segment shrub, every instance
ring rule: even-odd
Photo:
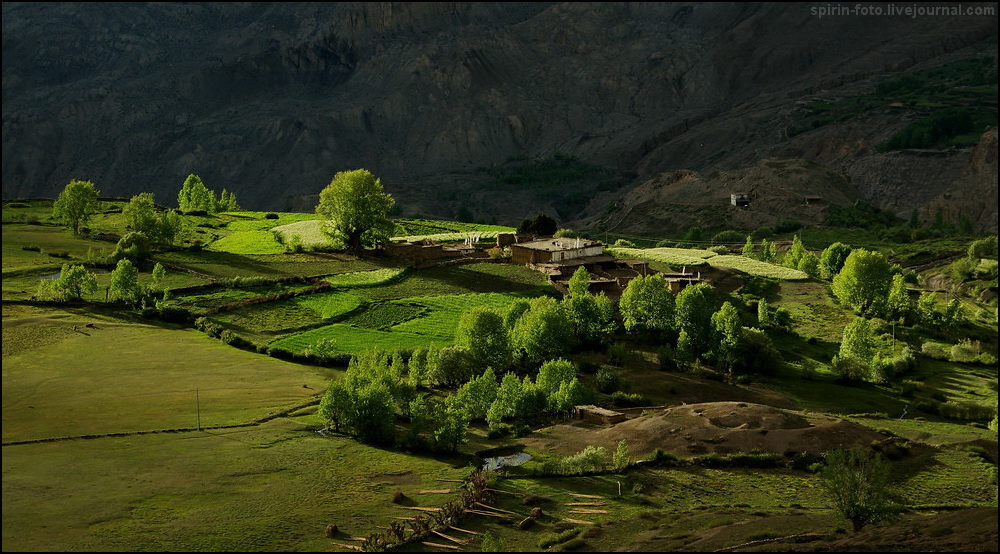
[[[611,401],[614,406],[619,407],[634,407],[645,406],[649,404],[649,401],[642,395],[634,393],[630,394],[622,391],[616,391],[611,396]]]
[[[20,248],[25,251],[41,252],[42,249],[39,246],[35,245],[27,245]]]
[[[863,381],[868,375],[870,370],[868,366],[864,361],[852,356],[834,356],[830,365],[832,371],[844,382],[852,382]]]
[[[265,214],[264,219],[279,219],[280,216],[276,213],[269,213]]]
[[[727,246],[721,245],[716,246],[712,246],[706,249],[709,251],[721,255],[725,255],[730,254],[730,250]]]
[[[625,343],[617,342],[609,346],[607,352],[611,363],[619,366],[623,365],[629,352],[629,348]]]
[[[618,371],[610,367],[604,366],[598,371],[595,377],[595,385],[598,391],[607,394],[611,394],[624,388],[624,380],[621,376]]]
[[[633,242],[625,239],[619,238],[615,242],[612,246],[617,247],[636,248],[636,244]]]
[[[951,347],[949,357],[952,362],[962,362],[967,363],[976,361],[980,354],[980,345],[971,341],[966,339]]]
[[[951,352],[947,349],[947,345],[937,342],[929,341],[922,344],[921,349],[921,354],[932,359],[943,360],[947,360]]]

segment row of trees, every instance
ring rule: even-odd
[[[162,292],[162,283],[166,276],[166,269],[157,262],[151,273],[152,285],[146,286],[141,283],[138,269],[127,257],[119,260],[111,273],[106,298],[111,301],[118,301],[135,306],[141,304],[150,294],[158,294]],[[99,287],[96,275],[81,265],[64,264],[57,279],[42,280],[39,285],[38,297],[70,301],[82,299],[97,292]]]
[[[142,193],[133,197],[123,209],[127,229],[143,233],[155,243],[171,243],[181,226],[180,217],[176,212],[160,210],[155,204],[154,197],[151,193]],[[100,193],[91,181],[71,180],[53,203],[53,216],[70,226],[74,234],[78,235],[82,227],[86,226],[101,205],[98,200]],[[208,213],[227,211],[239,211],[239,207],[235,194],[223,189],[219,198],[207,188],[198,176],[191,174],[185,181],[178,195],[179,209],[184,212],[197,211]]]

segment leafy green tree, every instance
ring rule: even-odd
[[[761,298],[758,302],[758,322],[761,327],[765,328],[772,327],[774,323],[767,298]]]
[[[903,275],[899,273],[893,275],[887,299],[887,308],[890,316],[894,318],[900,318],[905,317],[913,310],[913,304],[910,298]]]
[[[470,418],[479,419],[486,417],[490,406],[495,402],[499,388],[493,368],[487,368],[482,375],[465,383],[456,393]]]
[[[431,378],[439,384],[449,386],[458,385],[466,382],[475,375],[477,368],[474,358],[467,349],[459,346],[449,346],[437,350],[433,360],[429,361]]]
[[[630,464],[630,455],[628,445],[626,439],[621,439],[617,444],[616,450],[613,456],[613,464],[616,469],[622,469],[626,467]]]
[[[820,263],[822,275],[827,278],[833,278],[836,274],[840,272],[852,250],[851,246],[838,242],[834,242],[823,251],[820,258]]]
[[[889,519],[897,512],[890,498],[890,467],[878,454],[862,448],[856,448],[849,450],[836,449],[826,454],[826,467],[820,472],[824,488],[830,496],[836,508],[844,518],[851,522],[854,532],[860,532],[865,525],[877,523]]]
[[[529,234],[539,236],[552,236],[557,230],[558,225],[554,219],[540,211],[536,216],[522,220],[515,231],[520,234]]]
[[[358,387],[354,392],[351,412],[351,424],[358,439],[367,443],[389,445],[393,443],[395,438],[395,400],[389,387],[383,381],[374,381]]]
[[[125,221],[125,228],[130,231],[142,233],[154,243],[171,244],[180,230],[182,223],[180,216],[175,211],[161,212],[155,205],[154,196],[150,193],[141,193],[133,197],[123,208],[122,214]]]
[[[554,358],[569,352],[576,343],[572,322],[563,305],[552,298],[540,297],[531,300],[529,310],[518,318],[511,333],[511,343],[514,349],[521,353],[528,363],[539,364],[548,359]]]
[[[805,273],[811,277],[818,277],[820,274],[820,260],[814,253],[807,251],[801,256],[797,265],[797,269]]]
[[[690,342],[690,346],[695,354],[703,354],[711,349],[713,336],[711,319],[716,310],[716,301],[714,291],[711,286],[705,283],[698,283],[684,288],[676,297],[675,318],[677,328],[685,331]]]
[[[716,346],[713,350],[716,359],[723,367],[731,372],[738,359],[740,352],[742,333],[742,326],[738,311],[728,300],[711,317],[711,325],[714,332]]]
[[[760,329],[748,327],[742,327],[737,352],[732,368],[733,372],[739,372],[763,374],[773,374],[782,362],[782,357],[768,334]]]
[[[455,344],[468,350],[475,363],[481,367],[486,366],[502,370],[508,368],[511,362],[509,333],[504,324],[502,316],[488,306],[478,306],[464,313],[460,319],[457,327]]]
[[[784,255],[783,264],[786,267],[797,269],[800,261],[807,251],[798,235],[794,235],[793,238],[793,244]]]
[[[495,398],[488,411],[487,416],[487,421],[491,429],[496,429],[503,418],[514,418],[517,414],[516,411],[521,402],[520,398],[522,393],[522,384],[519,378],[513,373],[506,373],[502,379]]]
[[[444,409],[437,417],[439,424],[434,433],[434,443],[440,451],[455,452],[461,443],[465,441],[467,435],[470,420],[469,415],[462,403],[456,396],[451,396],[446,400]]]
[[[536,384],[541,390],[550,395],[558,391],[561,384],[565,382],[569,382],[576,378],[577,373],[576,366],[570,361],[561,358],[545,362],[540,368],[536,380]]]
[[[96,292],[98,286],[96,278],[94,274],[88,271],[81,265],[75,265],[63,264],[59,278],[53,281],[43,281],[43,283],[51,288],[53,294],[67,300],[77,300],[81,299],[86,295]]]
[[[964,310],[960,302],[957,298],[953,298],[946,306],[940,320],[943,327],[949,330],[953,330],[964,324],[966,319]]]
[[[234,193],[228,191],[224,188],[221,193],[215,209],[216,212],[235,212],[241,209],[237,201],[236,196]]]
[[[757,258],[764,262],[773,263],[777,260],[777,252],[775,243],[771,242],[766,239],[762,239],[761,244],[760,251]]]
[[[353,401],[351,392],[348,387],[345,379],[341,379],[330,384],[326,392],[320,402],[318,410],[320,416],[325,420],[330,422],[334,427],[335,431],[339,432],[352,421],[352,411]]]
[[[136,267],[126,258],[118,260],[116,268],[112,272],[110,276],[110,283],[109,292],[112,299],[121,300],[133,305],[139,303],[143,295],[143,288],[139,281],[139,273]]]
[[[569,296],[570,298],[583,296],[589,294],[590,279],[590,275],[584,266],[580,266],[571,277],[568,284]]]
[[[151,274],[152,282],[153,284],[158,286],[161,285],[166,277],[166,269],[161,263],[157,262],[154,266]]]
[[[126,258],[136,263],[149,257],[151,250],[149,239],[144,233],[138,232],[129,232],[119,240],[111,257],[116,260]]]
[[[178,194],[178,199],[179,209],[184,212],[197,211],[203,211],[207,213],[215,212],[217,205],[215,193],[207,188],[199,176],[190,174],[184,182],[181,189]]]
[[[513,330],[516,321],[526,312],[530,309],[530,303],[526,300],[516,300],[507,307],[504,313],[504,325],[509,330]]]
[[[547,410],[556,414],[569,412],[577,405],[582,403],[588,394],[588,390],[575,376],[572,380],[561,382],[557,390],[548,396],[547,403]]]
[[[91,215],[97,210],[99,191],[95,187],[93,183],[89,181],[71,180],[57,198],[53,205],[53,216],[62,220],[72,227],[74,235],[78,235],[81,227],[89,222]]]
[[[840,301],[865,316],[880,316],[884,313],[892,277],[892,269],[887,259],[881,252],[856,249],[849,254],[842,269],[833,279],[832,290]]]
[[[564,299],[564,305],[571,320],[576,337],[585,343],[598,343],[605,336],[614,329],[614,321],[615,309],[614,302],[602,293],[595,296],[588,293],[584,293],[570,296]]]
[[[743,257],[753,258],[755,250],[752,236],[747,236],[741,253]]]
[[[327,220],[325,231],[332,240],[342,242],[351,251],[359,252],[366,247],[372,247],[388,239],[395,230],[395,225],[390,218],[390,212],[395,203],[391,195],[384,193],[380,180],[366,169],[336,173],[331,182],[320,194],[320,200],[315,211]]]
[[[660,275],[638,276],[630,281],[623,292],[619,304],[619,308],[622,314],[625,328],[630,331],[638,329],[661,333],[673,329],[675,321],[675,300],[673,295],[667,287],[665,279]]]
[[[874,327],[869,320],[862,317],[857,317],[844,328],[842,339],[839,350],[840,358],[854,358],[869,364],[877,349],[878,343]]]

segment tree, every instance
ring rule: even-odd
[[[154,243],[172,243],[181,226],[180,216],[173,211],[162,212],[156,207],[153,194],[149,193],[141,193],[133,197],[123,208],[122,212],[126,229],[130,231],[142,233]]]
[[[766,239],[762,239],[761,244],[760,251],[757,258],[765,262],[774,263],[777,257],[776,245]]]
[[[884,312],[892,276],[892,269],[887,259],[880,252],[858,249],[852,251],[848,256],[841,271],[833,278],[832,291],[842,303],[852,308],[862,315],[869,316],[881,316]]]
[[[866,524],[873,524],[888,519],[896,512],[889,496],[889,485],[890,467],[878,454],[862,448],[856,448],[849,450],[836,449],[826,454],[826,465],[821,474],[824,488],[830,496],[837,510],[852,524],[854,532],[859,532]]]
[[[565,354],[575,345],[574,329],[566,309],[553,298],[541,297],[531,300],[529,309],[517,320],[511,333],[511,343],[513,348],[522,353],[528,363],[539,364],[546,360]]]
[[[350,251],[359,252],[366,247],[372,247],[388,239],[396,228],[390,217],[390,212],[395,202],[391,195],[384,193],[380,180],[366,169],[336,173],[331,182],[320,194],[320,200],[315,211],[327,220],[325,231],[332,240],[342,242]]]
[[[564,304],[571,320],[576,337],[585,343],[599,343],[601,339],[614,329],[614,322],[615,306],[613,301],[602,293],[597,296],[586,294],[565,298]]]
[[[477,306],[462,315],[457,326],[455,344],[468,350],[475,362],[481,367],[486,366],[498,369],[505,369],[509,366],[511,361],[508,329],[504,326],[503,317],[488,306]]]
[[[827,278],[833,278],[836,274],[840,272],[845,262],[852,250],[850,246],[839,242],[835,242],[826,248],[822,253],[820,259],[820,264],[823,276]]]
[[[887,307],[889,314],[892,318],[899,318],[906,317],[912,310],[912,302],[909,295],[903,275],[900,272],[893,275],[887,299]]]
[[[673,295],[667,287],[665,279],[660,275],[651,275],[647,277],[639,276],[630,281],[623,292],[619,304],[619,308],[622,314],[625,328],[630,331],[637,328],[654,332],[661,332],[670,330],[674,328],[675,311],[675,300]]]
[[[584,266],[580,266],[571,277],[568,284],[569,297],[579,297],[589,294],[590,279],[590,275]]]
[[[464,441],[468,432],[469,422],[469,415],[465,408],[456,396],[451,396],[446,400],[444,409],[438,416],[439,425],[434,434],[434,441],[438,449],[447,452],[455,452],[460,444]]]
[[[66,264],[62,266],[59,278],[53,281],[43,281],[43,285],[51,289],[52,293],[62,298],[69,300],[77,300],[82,299],[84,295],[91,294],[97,290],[97,280],[93,273],[89,272],[81,265],[72,265]]]
[[[475,375],[477,368],[474,358],[467,349],[459,346],[453,345],[437,350],[435,356],[429,361],[431,378],[436,382],[443,385],[456,385],[464,383]]]
[[[92,214],[97,209],[99,192],[95,188],[94,184],[89,181],[71,180],[57,198],[53,205],[53,216],[62,220],[72,227],[74,235],[78,235],[81,226],[88,223]]]
[[[761,298],[758,302],[758,324],[763,328],[772,327],[774,324],[772,316],[770,312],[769,304],[766,298]]]
[[[144,233],[138,232],[129,232],[119,240],[111,257],[116,260],[127,258],[136,263],[148,257],[151,251],[149,239]]]
[[[229,212],[240,211],[240,207],[237,201],[235,194],[228,191],[224,188],[221,193],[215,209],[216,212]]]
[[[199,176],[190,174],[184,182],[181,189],[178,194],[178,199],[179,209],[184,212],[197,211],[203,211],[210,214],[216,210],[217,204],[215,193],[207,188]]]
[[[716,345],[714,349],[715,358],[723,367],[731,372],[738,359],[742,334],[742,326],[739,315],[735,307],[728,300],[711,317],[711,324],[714,332]]]
[[[806,250],[799,260],[796,268],[811,277],[818,277],[820,274],[820,259],[813,253]]]
[[[154,285],[160,285],[166,277],[166,270],[161,263],[157,262],[154,266],[151,276]]]
[[[549,395],[553,394],[558,391],[561,384],[570,382],[576,378],[577,371],[575,365],[569,361],[561,358],[545,362],[540,368],[536,380],[536,385],[544,392]]]
[[[802,258],[807,252],[801,240],[797,234],[793,238],[793,244],[785,254],[783,261],[783,266],[791,268],[798,268],[799,263]]]
[[[871,323],[863,317],[857,317],[844,328],[839,354],[841,358],[854,358],[868,364],[874,355],[878,346],[875,331]]]
[[[499,387],[493,369],[488,367],[482,375],[465,383],[458,391],[456,395],[460,400],[470,418],[477,419],[486,417],[489,409],[496,399]]]
[[[112,299],[120,300],[134,305],[139,303],[143,295],[143,288],[139,281],[139,272],[129,259],[124,258],[119,260],[116,267],[111,274],[109,292]]]
[[[616,469],[622,469],[628,466],[630,462],[630,457],[628,445],[626,439],[621,439],[618,443],[613,458],[613,464]]]
[[[557,221],[540,211],[536,216],[522,220],[515,231],[520,234],[529,234],[539,236],[552,236],[557,230]]]
[[[752,236],[746,236],[746,241],[741,252],[742,256],[750,258],[754,258],[754,245]]]
[[[711,286],[705,283],[698,283],[685,288],[677,295],[675,311],[675,318],[677,329],[686,331],[692,353],[696,355],[705,353],[711,348],[713,335],[711,319],[716,310],[716,302],[714,292]]]

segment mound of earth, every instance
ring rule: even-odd
[[[605,428],[581,421],[555,426],[539,434],[530,447],[565,454],[575,453],[588,445],[603,446],[612,450],[620,440],[625,439],[633,456],[640,458],[650,455],[658,449],[683,457],[713,453],[721,454],[758,451],[790,456],[799,453],[821,454],[832,449],[868,445],[885,437],[872,429],[834,417],[790,411],[763,405],[741,402],[711,402],[668,407]]]

